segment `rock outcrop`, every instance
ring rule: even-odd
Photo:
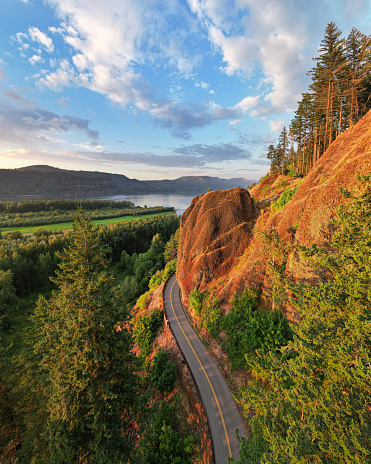
[[[298,181],[284,176],[273,176],[251,190],[251,194],[260,210],[260,215],[256,222],[252,238],[251,229],[254,213],[252,209],[245,226],[237,227],[233,213],[223,217],[226,208],[218,204],[219,199],[238,189],[225,192],[215,192],[214,195],[197,197],[186,212],[182,221],[181,235],[182,239],[181,248],[182,257],[179,276],[186,296],[195,286],[208,287],[219,293],[227,303],[235,291],[240,292],[246,287],[253,287],[263,294],[267,295],[267,305],[271,304],[271,290],[267,274],[267,254],[259,240],[257,230],[269,231],[275,227],[283,243],[287,244],[286,269],[285,273],[295,280],[302,280],[314,284],[320,279],[321,275],[313,271],[300,256],[295,249],[295,244],[328,246],[335,228],[331,221],[336,215],[336,208],[347,201],[341,194],[339,187],[343,187],[355,193],[362,187],[355,175],[366,175],[371,173],[371,111],[354,126],[345,131],[329,148],[302,181],[292,200],[281,210],[273,214],[264,203],[270,195],[275,195],[281,186],[290,187],[297,185]],[[234,246],[224,250],[222,245],[207,249],[208,240],[214,244],[222,243],[227,230],[230,220]],[[298,316],[291,312],[288,304],[287,313],[289,318],[294,319]],[[223,224],[223,231],[219,237],[218,223]],[[207,254],[213,250],[216,254],[216,260]],[[236,258],[243,256],[236,267]],[[184,253],[190,254],[188,259],[184,257]],[[226,209],[233,211],[232,205]],[[230,202],[236,201],[231,197]]]
[[[237,258],[242,255],[252,239],[252,231],[257,215],[255,206],[247,190],[238,187],[229,190],[211,192],[195,197],[190,206],[184,213],[181,220],[181,228],[179,245],[177,274],[179,283],[186,298],[192,290],[196,287],[202,290],[212,282],[228,274],[235,265]]]

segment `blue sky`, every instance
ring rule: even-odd
[[[301,93],[307,91],[309,79],[306,73],[312,66],[327,23],[334,20],[346,37],[353,26],[369,35],[371,20],[371,0],[103,0],[0,0],[0,168],[13,168],[37,164],[46,164],[65,169],[90,170],[124,174],[131,178],[146,179],[176,178],[185,175],[204,175],[257,179],[268,171],[265,157],[268,145],[275,142],[283,126],[289,124]]]

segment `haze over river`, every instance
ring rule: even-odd
[[[145,205],[149,207],[156,206],[173,206],[175,209],[177,214],[180,215],[187,209],[195,195],[167,194],[139,194],[137,195],[123,195],[109,196],[99,197],[96,199],[105,200],[121,201],[125,200],[133,202],[137,206],[143,206]]]

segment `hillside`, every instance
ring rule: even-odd
[[[124,175],[85,171],[74,171],[55,168],[48,166],[41,165],[15,169],[0,169],[0,199],[20,199],[24,196],[35,196],[59,198],[84,198],[101,196],[162,193],[175,194],[173,193],[196,195],[204,192],[209,188],[213,190],[226,189],[240,185],[246,187],[254,182],[251,180],[239,178],[235,179],[221,179],[217,177],[202,176],[198,177],[182,177],[174,180],[146,181],[141,181],[129,178]]]
[[[182,217],[180,239],[180,258],[178,272],[182,289],[187,300],[192,287],[207,288],[213,290],[224,298],[224,302],[227,306],[234,292],[241,293],[244,288],[255,288],[268,307],[285,307],[288,318],[296,320],[298,316],[292,311],[289,302],[279,301],[279,281],[276,290],[272,288],[272,268],[284,269],[284,275],[290,276],[296,281],[304,281],[314,284],[325,277],[309,268],[297,252],[297,245],[310,245],[328,246],[334,230],[332,222],[337,206],[347,201],[341,196],[340,187],[344,187],[357,194],[361,186],[354,176],[370,174],[371,170],[371,111],[354,126],[345,131],[329,148],[313,167],[304,179],[293,178],[276,174],[250,190],[246,195],[254,200],[255,212],[241,216],[242,210],[235,216],[240,218],[241,223],[255,222],[253,233],[248,235],[242,227],[232,227],[227,240],[222,240],[215,231],[220,221],[219,215],[228,214],[229,209],[220,201],[221,193],[212,193],[196,198]],[[205,266],[201,272],[188,273],[192,268],[190,262],[207,262],[211,252],[220,254],[231,242],[244,244],[244,251],[233,252],[231,247],[228,259],[228,266]],[[298,187],[292,199],[281,209],[275,212],[270,206],[284,191]],[[198,247],[193,246],[191,256],[188,252],[190,244],[188,239],[194,230],[203,231],[203,238],[197,241]],[[195,222],[193,210],[207,210],[208,214],[198,215],[199,220]],[[221,228],[220,232],[225,237],[225,230]]]

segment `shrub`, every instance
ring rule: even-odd
[[[176,365],[168,359],[168,352],[164,350],[159,350],[154,357],[153,362],[150,373],[151,373],[151,379],[153,384],[160,393],[170,393],[173,389],[176,376]]]
[[[277,351],[292,338],[292,331],[286,318],[281,315],[279,311],[259,311],[257,305],[258,299],[255,291],[245,289],[240,298],[235,294],[232,300],[232,310],[224,319],[223,323],[227,337],[227,343],[228,355],[234,368],[245,368],[245,356],[254,357],[257,349],[266,352],[273,350]]]
[[[149,288],[152,289],[157,287],[161,284],[163,280],[163,276],[164,272],[162,269],[162,271],[158,270],[155,274],[153,274],[150,280],[149,284]]]
[[[163,317],[161,312],[159,309],[155,309],[148,317],[144,315],[139,317],[137,321],[136,326],[134,333],[135,340],[141,352],[141,357],[146,357],[150,353],[153,340],[157,334],[158,330],[163,324]]]
[[[136,452],[137,464],[187,464],[191,462],[190,460],[194,446],[192,436],[182,438],[176,430],[175,421],[175,413],[174,408],[163,402],[159,405],[152,405],[153,416],[150,425],[145,424],[145,430],[140,440],[139,446]]]
[[[137,307],[141,310],[143,310],[145,309],[145,305],[148,297],[148,293],[143,293],[138,299],[136,303]]]
[[[165,281],[172,273],[176,271],[177,264],[177,260],[176,259],[167,263],[164,269],[163,277],[163,281]]]
[[[191,308],[197,316],[201,316],[204,300],[208,297],[209,293],[206,289],[202,292],[201,292],[196,288],[190,293],[189,298],[190,306]]]
[[[274,213],[280,210],[291,200],[298,189],[298,187],[292,189],[288,189],[283,192],[280,197],[276,202],[272,202],[271,207],[271,211]]]
[[[216,337],[220,330],[220,323],[222,318],[222,314],[219,306],[221,301],[221,299],[212,295],[207,289],[201,292],[196,288],[191,293],[189,299],[191,308],[197,316],[201,317],[201,327],[204,327],[211,336]]]

